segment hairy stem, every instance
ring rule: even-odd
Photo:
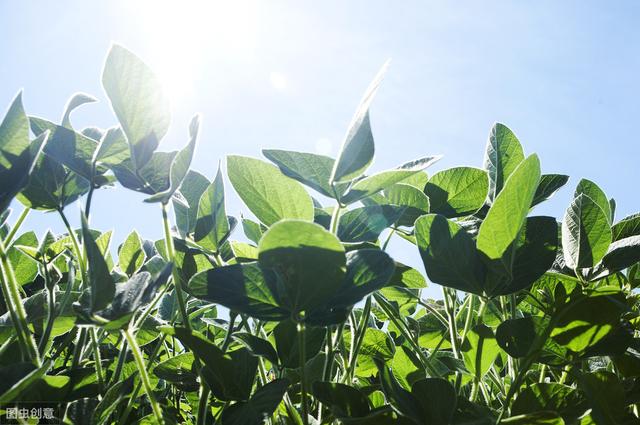
[[[23,210],[18,218],[5,238],[3,242],[6,247],[10,247],[14,237],[29,214],[31,209],[27,207],[23,209]]]

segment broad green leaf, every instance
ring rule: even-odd
[[[333,415],[338,418],[343,418],[362,417],[368,415],[370,411],[369,403],[367,398],[362,392],[355,388],[344,384],[330,382],[318,381],[313,383],[312,388],[312,394],[322,403],[330,407]]]
[[[500,349],[492,330],[483,324],[480,324],[469,330],[461,347],[461,350],[465,365],[468,371],[474,375],[477,379],[481,379],[489,370],[498,356]]]
[[[612,226],[612,241],[614,242],[628,237],[640,235],[640,213],[637,213],[624,218]]]
[[[256,244],[258,244],[264,233],[267,229],[261,224],[249,219],[243,217],[241,220],[243,228],[244,233],[247,238]]]
[[[217,253],[220,249],[222,244],[229,235],[230,231],[229,221],[226,215],[224,185],[220,167],[214,180],[202,194],[198,206],[197,219],[194,230],[194,240],[201,246]]]
[[[484,163],[484,167],[488,171],[489,181],[489,198],[493,200],[496,198],[508,178],[525,158],[521,144],[513,132],[503,124],[495,123],[490,132],[485,154]]]
[[[29,176],[43,147],[46,143],[50,132],[44,132],[31,143],[29,139],[29,123],[22,104],[22,93],[20,92],[13,101],[0,125],[0,213],[6,209],[14,197],[27,185]]]
[[[568,182],[570,176],[557,174],[542,174],[533,200],[531,205],[532,207],[550,198],[561,188]]]
[[[206,177],[199,173],[190,169],[183,181],[179,191],[182,198],[186,201],[187,205],[182,202],[173,201],[174,212],[176,219],[176,224],[181,236],[184,237],[191,233],[195,230],[199,204],[202,195],[205,191],[209,187],[210,183]]]
[[[279,364],[289,368],[299,368],[301,364],[300,361],[300,347],[298,336],[297,324],[291,320],[286,320],[279,323],[273,330],[273,336],[279,360]],[[305,338],[304,346],[306,358],[310,359],[320,352],[320,349],[323,347],[326,333],[324,329],[317,327],[307,327],[305,330]]]
[[[395,346],[390,336],[381,330],[373,328],[366,328],[359,353],[357,363],[357,376],[368,377],[374,375],[377,369],[373,359],[380,359],[385,361],[389,361],[394,357],[395,351]]]
[[[509,271],[515,249],[515,243],[525,221],[536,189],[540,178],[540,163],[535,153],[520,163],[507,180],[502,190],[495,199],[486,217],[480,227],[477,239],[477,247],[491,260],[502,260],[505,270]]]
[[[398,382],[392,372],[382,360],[376,359],[375,362],[379,370],[378,374],[383,392],[384,392],[388,402],[399,412],[411,418],[418,423],[422,423],[422,419],[424,414],[421,404],[412,393],[403,388]]]
[[[385,202],[390,204],[405,207],[401,217],[398,221],[398,225],[403,226],[412,227],[419,216],[429,213],[430,207],[430,203],[429,199],[422,190],[408,184],[406,184],[406,180],[401,183],[395,184],[385,190],[384,194]]]
[[[429,198],[431,212],[441,214],[447,217],[459,217],[471,214],[480,209],[484,203],[487,197],[489,183],[487,173],[483,170],[470,167],[457,167],[438,172],[431,177],[425,187],[424,192]]]
[[[165,191],[155,194],[144,201],[151,203],[156,202],[167,203],[178,189],[188,172],[193,158],[194,153],[199,130],[200,117],[197,115],[192,118],[189,128],[189,142],[184,148],[177,153],[171,164],[169,178],[169,186]]]
[[[530,385],[523,389],[513,403],[512,414],[517,415],[527,414],[527,412],[550,411],[558,413],[566,422],[571,423],[577,420],[586,409],[585,403],[583,398],[576,389],[570,386],[552,382],[548,383],[537,383]]]
[[[313,221],[314,213],[312,199],[303,187],[296,181],[282,174],[277,167],[256,159],[233,155],[228,157],[227,164],[229,178],[234,188],[240,197],[251,211],[260,221],[269,226],[281,219],[289,218]]]
[[[565,423],[561,417],[554,412],[543,411],[541,412],[535,412],[512,416],[500,421],[500,425],[565,425]]]
[[[369,176],[357,181],[340,200],[342,203],[349,204],[371,196],[393,185],[402,181],[423,170],[439,160],[443,156],[429,156],[405,163],[395,169],[385,171]]]
[[[177,152],[153,152],[150,158],[143,167],[137,169],[133,167],[133,163],[129,160],[119,164],[110,166],[119,182],[125,187],[132,190],[151,195],[167,190],[170,185],[170,169]]]
[[[620,316],[626,309],[621,296],[605,295],[594,295],[590,296],[582,296],[566,304],[557,314],[553,321],[554,325],[550,337],[559,344],[575,352],[581,352],[592,346],[609,334],[620,321]]]
[[[195,359],[193,353],[187,352],[172,357],[157,364],[153,369],[153,373],[159,378],[169,382],[181,391],[192,392],[199,390],[199,385],[197,381],[197,375],[192,369],[193,364]]]
[[[262,267],[271,269],[278,275],[279,283],[283,285],[286,296],[282,300],[290,311],[299,312],[310,309],[328,300],[343,283],[346,267],[346,262],[344,248],[338,239],[319,225],[299,220],[286,220],[275,224],[265,233],[259,244],[259,262]]]
[[[609,247],[608,251],[604,256],[601,262],[594,269],[595,273],[591,280],[611,275],[632,266],[640,261],[640,235],[637,235],[618,240],[612,243]]]
[[[232,337],[243,345],[253,354],[257,356],[261,356],[270,361],[274,365],[278,365],[278,354],[270,342],[264,339],[246,332],[235,332]]]
[[[312,188],[327,197],[334,198],[336,195],[329,182],[333,166],[335,161],[329,157],[321,155],[309,153],[271,149],[263,149],[262,154],[280,168],[282,173]],[[338,196],[342,194],[347,187],[347,184],[337,184],[336,189]]]
[[[541,317],[531,316],[527,317],[507,320],[502,322],[496,330],[496,340],[499,346],[511,356],[517,358],[522,358],[531,355],[541,344],[549,321]]]
[[[373,136],[371,130],[369,115],[369,108],[387,69],[389,62],[386,62],[382,67],[372,82],[367,89],[354,115],[350,124],[336,160],[329,179],[330,183],[336,183],[349,181],[353,180],[363,174],[370,164],[373,158],[375,150]]]
[[[165,95],[161,84],[157,77],[143,61],[124,47],[116,44],[111,47],[106,60],[102,76],[102,83],[116,115],[127,138],[131,151],[131,155],[135,168],[141,168],[150,160],[151,156],[166,133],[170,123],[170,109],[169,100]]]
[[[574,199],[583,194],[588,197],[601,208],[607,218],[610,225],[612,223],[613,217],[610,201],[600,187],[595,183],[586,179],[581,179],[576,188],[574,195]]]
[[[108,178],[102,174],[107,170],[103,168],[94,170],[92,165],[93,157],[97,149],[98,145],[96,141],[73,130],[54,123],[45,119],[30,116],[29,120],[31,129],[34,134],[39,135],[47,131],[51,132],[49,139],[44,149],[45,154],[59,163],[81,176],[88,181],[93,181],[96,186],[102,186],[110,182]]]
[[[422,274],[417,270],[411,267],[395,261],[395,271],[388,284],[390,286],[397,286],[412,289],[418,289],[425,288],[427,285],[426,281]]]
[[[562,244],[565,261],[568,267],[575,269],[592,267],[600,261],[606,253],[612,240],[612,233],[608,218],[600,207],[590,198],[584,194],[579,194],[572,202],[566,211],[562,225]]]
[[[422,423],[432,425],[447,425],[452,423],[455,411],[456,411],[457,397],[455,389],[447,380],[440,378],[426,378],[418,381],[413,384],[411,390],[412,395],[417,399],[421,406],[423,412]]]
[[[276,287],[276,278],[272,271],[262,269],[257,263],[245,263],[220,267],[201,272],[193,276],[188,283],[188,292],[196,298],[220,304],[234,311],[243,313],[261,320],[282,320],[290,315],[289,311],[282,306]]]
[[[141,268],[144,263],[146,256],[142,246],[142,240],[138,233],[134,230],[129,235],[121,247],[120,246],[118,263],[121,271],[130,276],[131,276]]]
[[[223,401],[238,400],[248,400],[257,371],[258,359],[253,356],[244,348],[237,349],[226,353],[209,341],[200,333],[179,327],[162,326],[160,330],[179,339],[181,343],[190,349],[204,364],[201,370],[202,375],[215,397]],[[239,363],[243,367],[238,367]]]
[[[592,373],[585,373],[580,375],[578,381],[579,388],[585,395],[591,408],[590,416],[594,424],[603,425],[631,424],[637,421],[637,417],[629,413],[626,408],[628,403],[625,396],[625,389],[622,383],[616,375],[611,372],[604,370],[599,370]]]
[[[131,156],[130,150],[125,136],[120,127],[114,127],[107,130],[101,138],[98,147],[95,152],[93,158],[94,162],[111,166],[118,165],[126,162],[130,162]]]
[[[27,390],[31,385],[44,376],[51,366],[51,362],[49,359],[41,366],[37,368],[31,364],[21,363],[3,367],[0,371],[1,382],[0,389],[0,403],[6,404],[12,401]]]
[[[107,265],[105,259],[89,229],[87,220],[83,213],[81,213],[82,225],[82,239],[86,252],[88,264],[88,271],[87,276],[89,280],[90,294],[90,311],[93,312],[106,308],[113,299],[116,292],[116,288]]]
[[[488,276],[487,291],[493,295],[508,295],[529,287],[547,271],[551,268],[556,258],[556,253],[558,246],[558,227],[555,218],[542,216],[527,217],[523,230],[519,234],[510,275],[505,276],[501,274]]]
[[[407,184],[412,186],[416,188],[421,191],[423,191],[429,179],[429,177],[426,172],[418,172],[407,178],[402,181],[403,184]]]
[[[348,243],[352,243],[370,241],[375,241],[385,229],[394,224],[401,216],[405,208],[391,205],[373,205],[354,209],[347,212],[341,216],[337,233],[341,241]]]
[[[258,424],[263,423],[265,418],[269,418],[277,408],[286,392],[290,382],[286,379],[281,378],[272,381],[256,389],[249,401],[241,401],[224,408],[221,418],[221,425],[235,425]]]
[[[428,276],[431,281],[442,285],[477,294],[482,296],[484,289],[483,284],[486,271],[481,259],[476,250],[474,240],[459,225],[441,215],[428,214],[418,219],[415,224],[415,230],[418,247]]]

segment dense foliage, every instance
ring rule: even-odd
[[[615,220],[615,203],[593,182],[581,179],[562,220],[531,213],[569,180],[565,175],[542,174],[537,155],[526,155],[512,130],[499,123],[490,130],[483,169],[457,166],[428,176],[424,170],[440,158],[428,155],[387,171],[366,175],[375,153],[368,111],[385,69],[372,82],[357,110],[336,159],[314,154],[271,149],[261,152],[268,160],[228,155],[225,175],[254,218],[227,216],[223,170],[207,170],[206,176],[190,169],[198,136],[199,117],[192,119],[185,148],[175,153],[157,150],[170,125],[169,103],[152,71],[130,51],[115,45],[108,54],[101,81],[119,124],[110,129],[74,129],[70,117],[73,110],[96,99],[80,93],[68,102],[60,123],[26,115],[19,93],[0,125],[0,262],[3,300],[0,309],[0,408],[46,402],[68,423],[327,424],[638,424],[640,397],[640,326],[636,288],[640,283],[640,214]],[[146,195],[145,202],[159,204],[158,223],[166,238],[151,242],[134,231],[114,249],[110,234],[90,227],[91,200],[97,189],[117,184]],[[427,280],[419,271],[393,260],[386,251],[390,238],[403,238],[420,252],[429,281],[442,286],[442,300],[420,297]],[[25,216],[32,210],[56,212],[67,227],[67,234],[19,232]],[[81,229],[71,228],[65,207],[82,199]],[[8,223],[13,198],[24,204],[24,211]]]

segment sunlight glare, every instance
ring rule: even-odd
[[[132,19],[132,23],[148,51],[146,58],[163,83],[175,107],[187,100],[194,94],[196,80],[201,77],[198,73],[204,62],[220,57],[230,60],[238,60],[250,58],[253,54],[257,37],[257,16],[256,7],[250,2],[225,2],[198,0],[177,1],[161,0],[143,0],[127,2],[133,13],[128,14]]]

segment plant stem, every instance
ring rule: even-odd
[[[334,234],[334,235],[338,233],[337,232],[339,224],[341,209],[342,209],[341,205],[338,203],[334,208],[332,214],[330,224],[330,232]]]
[[[82,282],[86,284],[86,278],[87,274],[86,265],[84,259],[76,234],[62,209],[58,210],[60,216],[64,223],[68,233],[71,239],[75,255],[80,268]]]
[[[48,301],[47,323],[44,331],[42,335],[39,343],[38,348],[40,355],[44,355],[47,347],[48,343],[53,327],[54,321],[56,316],[55,299],[55,285],[51,288],[49,283],[50,279],[49,273],[47,267],[46,262],[43,267],[44,271],[43,271],[45,282],[45,286],[47,287]]]
[[[460,358],[460,354],[458,346],[458,338],[455,320],[455,315],[449,294],[448,289],[442,286],[443,295],[443,299],[445,307],[445,311],[447,316],[451,341],[452,349],[455,358],[458,359]]]
[[[174,283],[174,286],[181,316],[184,326],[189,330],[191,329],[189,319],[186,308],[186,304],[182,290],[180,277],[177,268],[173,266],[172,271],[172,275]],[[167,254],[169,261],[175,264],[175,248],[173,243],[167,211],[167,203],[161,203],[165,239],[165,243]]]
[[[39,367],[41,366],[41,361],[35,341],[28,326],[27,317],[22,301],[19,290],[19,284],[15,276],[13,268],[8,259],[4,244],[1,240],[0,243],[0,267],[2,270],[2,286],[5,302],[21,345],[21,349],[24,357]]]
[[[30,214],[31,209],[27,207],[23,209],[23,210],[18,218],[5,238],[3,242],[6,247],[10,247],[14,237],[26,218]]]
[[[146,365],[141,351],[134,336],[130,332],[128,328],[121,331],[124,337],[125,337],[134,357],[140,376],[141,380],[150,402],[156,422],[159,424],[165,424],[160,406],[155,399],[152,390],[150,379],[146,369]]]
[[[298,342],[299,350],[300,373],[301,389],[301,413],[303,424],[308,425],[308,403],[307,399],[306,376],[305,372],[306,360],[305,331],[305,325],[303,321],[299,321],[297,325]]]
[[[89,331],[91,346],[92,346],[98,384],[100,391],[104,391],[105,389],[106,379],[103,370],[102,366],[98,340],[96,329],[95,327],[91,327]]]
[[[371,296],[367,296],[359,325],[356,333],[352,337],[353,340],[355,337],[355,346],[350,358],[346,375],[348,380],[352,380],[357,364],[357,359],[367,328],[371,307]]]

